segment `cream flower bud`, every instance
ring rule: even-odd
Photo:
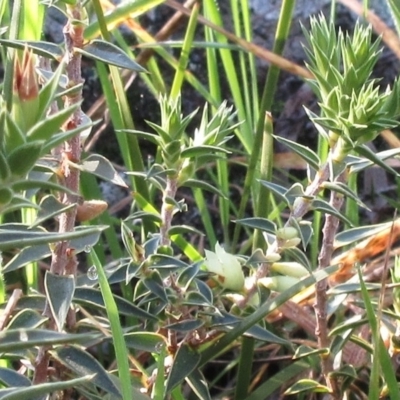
[[[284,227],[277,230],[276,233],[276,237],[279,239],[285,240],[289,240],[294,238],[298,238],[299,235],[297,229],[293,227],[289,226],[288,227]]]
[[[274,276],[272,277],[265,277],[261,278],[258,280],[258,284],[262,285],[265,287],[277,292],[283,292],[287,290],[300,281],[299,280],[299,279],[293,277],[285,276]]]
[[[244,286],[244,276],[241,265],[235,256],[225,252],[225,250],[217,243],[215,247],[215,253],[207,250],[205,250],[206,259],[204,260],[204,264],[207,270],[215,274],[216,274],[216,279],[223,288],[236,291],[240,291]]]
[[[276,272],[277,272],[283,275],[297,278],[301,278],[309,275],[309,272],[304,266],[297,262],[276,262],[271,265],[271,269]]]

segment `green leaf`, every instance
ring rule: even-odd
[[[374,164],[374,161],[370,160],[368,157],[364,158],[357,157],[353,155],[348,155],[346,158],[347,165],[350,167],[350,173],[359,172]],[[380,152],[375,155],[378,159],[382,161],[395,156],[400,153],[400,148],[394,148],[396,149],[391,149]]]
[[[360,199],[355,192],[352,191],[349,187],[349,186],[342,182],[331,182],[325,181],[321,186],[322,188],[334,191],[342,194],[350,198],[355,201],[358,205],[364,208],[369,211],[371,211]]]
[[[321,165],[321,161],[316,153],[308,147],[295,142],[280,136],[272,135],[278,142],[282,143],[292,150],[293,152],[297,154],[307,162],[314,170],[318,171]]]
[[[67,315],[71,305],[75,287],[75,279],[73,275],[67,275],[63,276],[54,274],[48,271],[46,271],[44,283],[46,293],[50,308],[58,329],[61,332],[63,328]]]
[[[185,235],[185,234],[198,236],[203,237],[205,236],[203,232],[191,226],[187,225],[179,225],[175,226],[172,226],[172,227],[168,229],[168,236],[179,235]]]
[[[397,172],[386,163],[384,162],[382,157],[382,153],[375,154],[374,152],[365,145],[361,145],[355,147],[356,152],[372,162],[372,164],[374,164],[378,165],[388,172],[392,174],[396,177],[400,176]],[[396,154],[400,151],[400,149],[393,149],[398,152]],[[354,172],[352,168],[350,172]],[[391,156],[387,156],[386,158],[390,157]],[[392,154],[394,153],[390,153],[388,154]]]
[[[50,42],[44,41],[34,41],[14,40],[0,39],[0,44],[5,46],[23,50],[26,46],[33,51],[33,53],[37,54],[46,58],[51,58],[60,61],[64,55],[64,51],[60,46]]]
[[[130,58],[125,52],[115,45],[109,42],[102,40],[93,40],[87,45],[82,48],[75,48],[75,52],[76,51],[89,58],[122,68],[123,68],[138,72],[148,72],[144,68]]]
[[[79,287],[75,289],[74,302],[88,306],[90,306],[104,310],[105,306],[103,298],[100,291],[98,289],[88,288],[79,288]],[[125,299],[121,297],[114,295],[114,299],[117,305],[119,313],[126,316],[131,316],[146,320],[157,320],[157,317],[143,310],[136,306],[132,303]]]
[[[260,180],[260,183],[264,186],[268,188],[272,192],[282,201],[288,206],[290,206],[290,202],[288,198],[286,197],[287,189],[284,187],[273,183],[268,181]]]
[[[352,222],[344,215],[339,212],[326,201],[318,198],[313,200],[312,205],[312,209],[325,213],[330,214],[336,217],[350,226],[353,226]]]
[[[23,375],[10,369],[2,367],[0,367],[0,380],[5,386],[10,387],[28,387],[32,385],[30,380]]]
[[[14,149],[7,157],[7,162],[12,173],[13,177],[22,177],[26,175],[33,167],[40,156],[42,151],[43,143],[42,141],[35,141],[26,143]]]
[[[121,398],[121,394],[118,388],[110,377],[107,371],[102,366],[93,356],[77,347],[73,346],[63,346],[51,352],[55,358],[59,360],[64,365],[78,375],[83,377],[89,375],[93,376],[91,382],[106,392],[111,394],[117,398]]]
[[[162,279],[158,271],[153,270],[150,274],[143,279],[143,283],[147,289],[161,300],[166,304],[168,303],[168,299],[164,286]]]
[[[296,378],[300,375],[310,370],[310,364],[303,361],[298,361],[291,363],[286,367],[285,367],[264,382],[255,390],[247,396],[245,400],[264,400],[270,396],[276,391],[280,391],[282,387],[285,387],[292,378]]]
[[[160,334],[155,333],[151,332],[134,332],[124,335],[124,336],[127,347],[142,351],[153,353],[158,351],[159,347],[166,344],[164,336]]]
[[[82,162],[79,169],[86,172],[90,173],[103,179],[125,188],[128,188],[127,184],[124,181],[119,175],[110,161],[104,157],[100,155],[96,154],[91,154]]]
[[[0,400],[33,400],[42,399],[45,395],[63,390],[77,387],[79,385],[84,384],[90,382],[93,376],[86,376],[81,378],[59,382],[45,383],[41,384],[37,384],[24,388],[17,387],[13,387],[5,389],[0,389]]]
[[[51,218],[54,218],[62,213],[66,212],[70,210],[76,206],[76,204],[71,204],[67,206],[59,201],[54,195],[47,195],[42,198],[39,205],[40,206],[40,210],[35,221],[30,227],[33,228],[43,224],[43,222]]]
[[[189,265],[183,261],[175,257],[163,254],[154,254],[149,257],[150,266],[154,268],[185,268],[189,267]]]
[[[297,360],[300,359],[314,355],[321,355],[325,354],[327,356],[329,353],[329,349],[317,348],[319,349],[311,348],[309,347],[304,345],[300,345],[296,350],[293,359]]]
[[[8,330],[0,332],[0,352],[5,353],[18,350],[31,348],[35,346],[50,346],[59,344],[84,343],[102,336],[97,333],[71,334],[62,333],[53,331],[33,328],[35,329],[26,329]]]
[[[204,325],[204,321],[203,321],[199,319],[194,319],[196,320],[185,320],[165,326],[166,329],[168,329],[184,333],[187,332],[192,332],[198,329]]]
[[[10,250],[16,248],[22,248],[29,246],[39,245],[53,243],[63,240],[68,240],[85,237],[90,235],[94,235],[97,243],[101,233],[107,226],[76,227],[74,231],[70,232],[60,233],[48,232],[41,230],[30,230],[29,226],[21,224],[2,224],[0,227],[0,251]]]
[[[57,112],[48,116],[37,123],[27,132],[27,137],[28,141],[38,140],[42,140],[47,141],[51,139],[53,135],[61,131],[63,125],[68,119],[80,106],[79,102],[78,104],[74,104],[66,108],[63,108]]]
[[[357,241],[362,240],[377,234],[385,229],[389,228],[392,224],[392,222],[385,223],[354,228],[343,231],[339,233],[335,236],[335,240],[334,245],[335,249],[351,244]]]
[[[319,383],[319,382],[309,379],[301,379],[296,383],[286,390],[284,394],[287,395],[292,395],[306,392],[319,393],[330,393],[330,391],[328,387]]]
[[[186,380],[189,385],[194,392],[198,397],[201,400],[212,400],[207,383],[206,379],[200,370],[196,369],[196,370],[192,371],[192,373],[187,376]]]
[[[197,146],[189,147],[185,149],[181,152],[181,157],[184,158],[194,158],[204,156],[208,156],[213,153],[221,153],[228,154],[232,153],[228,150],[224,148],[216,146],[206,145],[200,145],[202,146]]]
[[[186,344],[182,344],[175,355],[175,357],[167,380],[166,387],[166,393],[168,393],[178,385],[189,375],[194,371],[195,371],[200,361],[200,355],[196,352],[190,349]]]
[[[13,271],[22,267],[29,263],[40,260],[51,255],[51,251],[48,245],[44,244],[46,245],[42,245],[27,247],[24,248],[11,259],[3,268],[3,273],[7,273]]]
[[[203,190],[204,190],[217,195],[225,199],[227,199],[227,198],[223,193],[222,191],[208,183],[204,181],[201,181],[197,179],[188,179],[186,180],[185,180],[182,186],[193,188],[197,188]]]
[[[67,81],[66,76],[61,74],[65,68],[65,63],[62,61],[54,72],[45,70],[39,70],[39,74],[41,74],[46,81],[39,93],[39,103],[38,114],[39,118],[45,118],[50,105],[55,99],[57,92],[60,88],[60,86],[67,86]]]
[[[272,234],[275,234],[277,229],[275,224],[269,220],[265,218],[257,217],[249,217],[251,218],[246,218],[234,221],[234,222],[244,226],[249,227],[254,229],[258,229],[262,231],[268,232]]]
[[[13,317],[13,318],[7,326],[8,330],[36,328],[43,324],[48,318],[41,315],[36,311],[31,309],[23,309]]]
[[[14,120],[10,113],[3,109],[0,114],[0,121],[4,131],[0,132],[0,137],[2,146],[4,146],[5,156],[11,152],[18,147],[26,143],[26,139],[24,134]]]

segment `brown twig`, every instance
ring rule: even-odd
[[[319,281],[316,285],[315,311],[316,319],[316,328],[315,332],[318,339],[318,344],[320,349],[329,348],[330,346],[329,332],[327,316],[327,292],[329,287],[327,279]],[[331,265],[332,256],[334,249],[334,240],[339,224],[339,219],[331,214],[325,214],[325,223],[323,229],[323,240],[320,253],[318,259],[319,262],[318,269],[322,270]],[[329,352],[321,355],[322,372],[328,386],[336,399],[338,394],[337,382],[332,378],[330,374],[333,370],[333,362]],[[343,204],[344,198],[342,194],[332,191],[330,195],[330,204],[334,209],[339,211]],[[345,181],[347,171],[341,173],[335,181],[340,182]]]
[[[66,73],[70,87],[80,84],[83,80],[81,76],[81,55],[74,49],[83,47],[83,32],[84,26],[76,21],[81,21],[83,16],[83,10],[79,1],[74,7],[69,8],[69,19],[63,30],[65,41],[65,47]],[[81,155],[81,144],[79,134],[65,143],[60,161],[61,167],[60,166],[59,182],[71,191],[75,193],[79,193],[79,170],[70,167],[70,161],[78,165]],[[50,269],[51,273],[59,275],[76,275],[77,264],[73,250],[69,248],[68,240],[57,243],[52,253],[52,259]],[[46,382],[49,359],[49,356],[46,348],[41,348],[36,360],[34,381],[36,384]],[[61,233],[73,231],[75,226],[76,208],[74,208],[70,211],[59,216],[59,226],[58,231]],[[79,106],[66,123],[65,130],[71,130],[77,128],[82,122],[82,112]],[[77,91],[72,95],[66,95],[65,100],[65,107],[80,103],[82,99],[82,95],[81,91]],[[78,196],[70,193],[64,193],[59,197],[63,204],[67,205],[72,204],[76,204],[78,200]],[[46,304],[44,314],[50,318],[50,328],[55,329],[55,321],[47,301]],[[70,328],[75,324],[75,316],[71,310],[67,320]]]

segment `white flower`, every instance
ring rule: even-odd
[[[224,249],[217,243],[215,247],[215,253],[207,250],[205,250],[206,258],[204,264],[207,270],[217,275],[216,278],[219,283],[223,288],[236,291],[241,290],[244,286],[244,276],[241,265],[235,256],[230,254],[226,253]]]

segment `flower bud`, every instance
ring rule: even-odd
[[[204,264],[207,270],[215,274],[217,282],[225,289],[236,291],[240,291],[244,286],[245,281],[241,265],[235,256],[225,252],[225,250],[217,243],[215,247],[215,253],[210,251],[205,250],[206,258]]]
[[[309,275],[309,272],[304,266],[297,262],[276,262],[271,265],[271,269],[276,272],[277,272],[283,275],[297,278],[301,278]]]
[[[279,261],[281,259],[281,255],[277,253],[273,253],[269,254],[266,254],[265,258],[266,262],[268,262],[273,263]]]
[[[285,240],[289,240],[295,238],[296,238],[299,236],[296,228],[289,226],[288,227],[284,227],[277,230],[276,233],[276,237],[279,239]]]
[[[283,292],[287,290],[300,281],[299,280],[299,279],[293,277],[287,276],[275,276],[271,277],[265,277],[261,278],[258,280],[258,284],[262,285],[267,288],[274,291],[279,292]]]
[[[13,81],[13,90],[14,94],[13,109],[12,111],[14,120],[23,131],[27,131],[35,124],[39,107],[39,90],[38,79],[35,67],[35,61],[33,53],[26,47],[23,54],[22,61],[17,57],[15,61]]]

